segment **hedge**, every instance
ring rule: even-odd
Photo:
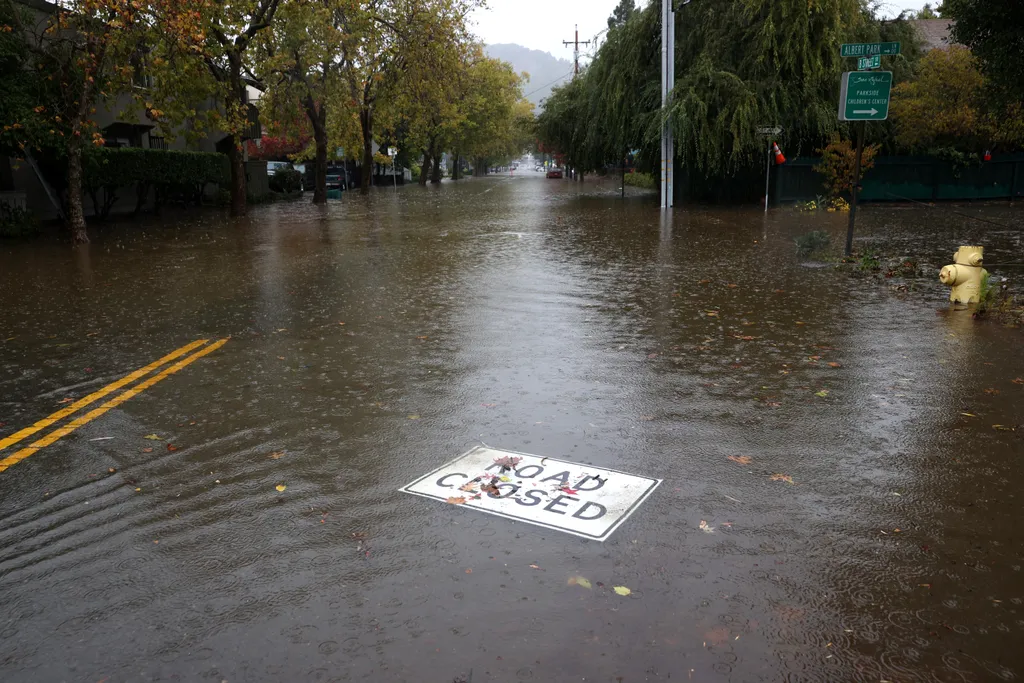
[[[156,206],[169,199],[200,202],[206,183],[227,185],[230,176],[227,156],[219,153],[161,150],[138,148],[89,148],[83,157],[83,185],[92,197],[95,214],[101,218],[106,217],[117,200],[116,191],[120,188],[135,187],[137,194],[136,213],[145,203],[151,189],[156,189]],[[103,190],[103,202],[99,200]]]

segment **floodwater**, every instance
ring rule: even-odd
[[[745,208],[679,208],[665,221],[650,195],[620,197],[612,183],[556,181],[525,175],[347,196],[323,210],[303,203],[259,207],[237,224],[213,211],[105,228],[85,250],[45,241],[0,245],[0,435],[6,436],[194,340],[231,338],[227,343],[0,473],[0,681],[290,681],[602,681],[1013,681],[1024,677],[1024,466],[1024,357],[1021,334],[950,309],[936,276],[897,292],[890,283],[801,264],[792,238],[813,229],[829,230],[841,244],[846,215]],[[397,491],[482,441],[491,446],[597,465],[665,481],[604,544]],[[960,243],[986,243],[988,261],[1021,261],[1021,213],[1009,207],[956,207],[1001,225],[970,220],[949,209],[867,207],[861,213],[858,247],[883,244],[941,267]],[[50,429],[0,452],[4,458]]]

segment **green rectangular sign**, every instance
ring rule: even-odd
[[[874,55],[870,57],[862,57],[858,59],[858,70],[868,70],[881,68],[881,60],[880,55]]]
[[[897,42],[886,42],[884,43],[870,43],[842,44],[841,57],[864,57],[876,55],[885,55],[889,56],[901,54],[901,43]]]
[[[847,72],[842,75],[841,92],[839,106],[839,121],[878,121],[887,120],[892,82],[892,72],[885,71],[869,72]]]

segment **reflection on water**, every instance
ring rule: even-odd
[[[344,198],[326,208],[301,203],[260,207],[237,223],[214,213],[106,228],[86,250],[45,243],[0,246],[0,436],[8,434],[194,338],[231,336],[221,350],[0,475],[0,672],[4,681],[170,679],[444,681],[473,672],[497,680],[657,679],[915,681],[1010,680],[1024,672],[1014,648],[1024,626],[1020,547],[1013,530],[1021,515],[1020,433],[1023,365],[1018,332],[980,324],[949,308],[937,279],[900,294],[881,283],[800,265],[793,237],[821,228],[843,243],[845,215],[696,207],[664,214],[649,196],[618,197],[617,186],[502,177]],[[397,488],[482,441],[493,446],[568,458],[666,479],[656,494],[604,545],[400,494]],[[936,211],[868,206],[859,215],[858,244],[940,265],[960,243],[985,243],[987,261],[1020,261],[1020,233]],[[962,208],[1013,227],[1021,222],[1014,208]],[[609,591],[618,584],[633,589],[628,599]],[[179,450],[145,439],[156,433]],[[593,588],[567,583],[584,575]]]

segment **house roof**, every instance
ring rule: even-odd
[[[60,9],[57,4],[43,0],[14,0],[19,4],[24,6],[47,14],[55,12]]]
[[[915,29],[918,35],[924,44],[925,50],[940,49],[947,49],[957,42],[951,37],[952,19],[941,19],[910,20],[909,22]]]

